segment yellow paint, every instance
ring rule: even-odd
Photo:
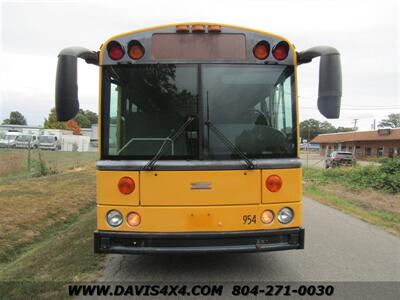
[[[213,205],[246,204],[255,204],[260,203],[261,195],[260,185],[261,175],[261,170],[226,170],[222,171],[146,171],[140,173],[141,205],[146,206],[169,206],[173,205],[180,206]],[[210,189],[195,189],[197,185],[210,187]]]
[[[284,228],[298,227],[302,226],[302,204],[300,202],[285,204],[244,205],[228,206],[209,206],[187,207],[146,207],[110,206],[98,205],[97,210],[97,221],[99,230],[138,232],[180,232],[233,231],[260,230]],[[135,228],[132,228],[127,225],[125,220],[122,225],[117,228],[110,227],[106,222],[106,213],[113,209],[120,211],[125,217],[129,212],[134,211],[140,214],[141,218],[141,224]],[[263,224],[260,220],[262,212],[266,209],[271,209],[277,215],[278,211],[284,207],[289,207],[293,209],[295,217],[291,224],[285,225],[280,224],[275,217],[274,221],[269,225]],[[256,224],[243,224],[243,215],[256,216]]]
[[[139,205],[139,199],[140,185],[139,172],[126,171],[122,172],[118,171],[96,171],[96,182],[97,200],[97,204],[106,205]],[[125,176],[129,176],[134,180],[135,184],[135,189],[132,193],[126,195],[119,192],[118,185],[119,179]]]
[[[100,66],[99,71],[99,82],[98,101],[99,105],[98,116],[98,156],[99,161],[101,159],[101,155],[102,147],[101,148],[102,142],[101,136],[102,120],[102,107],[101,103],[102,95],[102,69]]]
[[[302,172],[300,168],[296,169],[268,169],[262,170],[262,203],[276,203],[297,202],[301,201],[302,193]],[[281,189],[277,192],[270,192],[265,186],[265,180],[271,175],[277,175],[281,177],[283,183]]]
[[[243,27],[232,25],[216,23],[202,22],[187,22],[185,23],[177,23],[158,26],[151,27],[127,32],[113,36],[106,41],[103,45],[107,45],[111,41],[125,36],[132,35],[143,32],[166,28],[170,27],[174,27],[178,25],[190,25],[190,26],[198,24],[209,25],[213,25],[217,24],[223,27],[227,27],[236,29],[240,30],[253,32],[264,35],[273,37],[287,42],[291,50],[294,60],[296,56],[296,52],[294,47],[290,41],[283,37],[272,33],[254,29]],[[106,47],[101,47],[100,51],[100,55],[99,64],[102,65],[104,52],[106,49]]]

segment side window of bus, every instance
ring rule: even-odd
[[[121,87],[111,82],[110,87],[110,111],[109,146],[109,154],[114,156],[119,148],[120,125],[121,119]]]
[[[290,77],[283,82],[276,85],[273,90],[269,99],[270,114],[271,122],[272,127],[288,135],[290,135],[292,131],[292,111],[291,88],[291,81]]]

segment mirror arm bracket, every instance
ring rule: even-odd
[[[317,46],[312,48],[311,48],[301,52],[297,52],[297,64],[300,65],[302,64],[311,62],[314,58],[323,56],[334,55],[340,55],[339,51],[333,47],[329,46]]]
[[[62,50],[61,50],[58,56],[71,56],[76,58],[80,58],[86,61],[86,63],[90,64],[99,65],[99,52],[93,51],[90,50],[83,47],[69,47]]]

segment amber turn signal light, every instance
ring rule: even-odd
[[[198,24],[196,25],[192,25],[192,32],[195,33],[204,33],[205,31],[205,25],[202,25]]]
[[[282,179],[277,175],[270,175],[266,180],[265,185],[268,190],[272,192],[277,192],[281,189],[282,185]]]
[[[253,49],[253,53],[256,58],[260,60],[262,60],[266,59],[269,55],[270,47],[268,42],[266,41],[260,41]]]
[[[135,188],[135,183],[133,179],[129,177],[123,177],[119,180],[118,184],[118,188],[119,190],[122,194],[129,194],[133,192]]]
[[[131,227],[135,227],[139,225],[141,221],[141,218],[139,214],[135,212],[130,212],[126,217],[127,224]]]
[[[176,25],[176,32],[181,33],[188,33],[189,31],[189,26],[187,25]]]
[[[262,213],[261,218],[262,223],[267,224],[271,224],[273,222],[275,215],[274,217],[274,212],[270,210],[266,210]]]
[[[208,25],[208,32],[211,33],[220,33],[221,31],[221,26],[219,25]]]
[[[135,40],[134,40],[130,42],[128,46],[128,53],[129,57],[135,60],[137,60],[143,57],[145,52],[144,48],[141,44],[141,43]]]

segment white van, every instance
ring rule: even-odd
[[[15,148],[16,146],[16,138],[22,133],[18,132],[7,132],[4,137],[0,139],[0,148]]]
[[[60,150],[61,146],[61,145],[56,135],[40,135],[38,138],[38,145],[40,149],[47,150],[54,150],[52,151]]]
[[[15,144],[16,148],[37,148],[38,144],[37,137],[36,135],[24,134],[20,134],[16,137],[15,142],[16,142]]]

